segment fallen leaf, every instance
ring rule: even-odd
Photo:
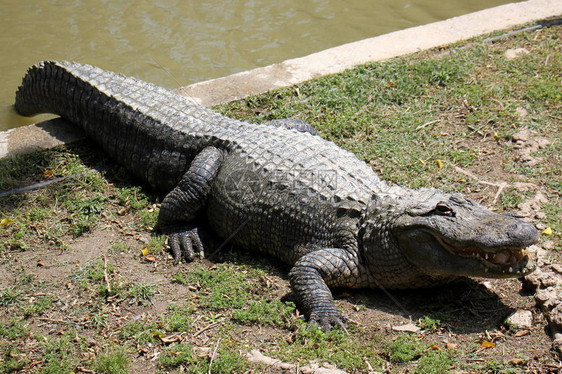
[[[0,221],[0,226],[6,226],[10,224],[16,222],[13,219],[9,218],[5,218]]]
[[[43,173],[44,175],[44,177],[49,177],[54,174],[54,170],[48,170]]]
[[[415,333],[420,331],[422,329],[421,328],[413,324],[404,324],[406,325],[392,326],[392,330],[400,332],[410,332]]]
[[[141,253],[142,256],[147,256],[149,251],[149,250],[148,246],[146,246],[142,248]]]
[[[155,262],[156,260],[154,256],[150,255],[146,256],[145,255],[145,260],[151,262]]]
[[[491,342],[485,341],[481,343],[481,346],[485,348],[491,348],[495,347],[495,344]]]
[[[44,262],[42,260],[38,260],[37,262],[37,266],[41,267],[45,266]]]
[[[524,336],[530,334],[530,331],[528,330],[522,330],[520,331],[519,331],[512,336],[516,337],[519,337]]]
[[[450,350],[452,349],[456,349],[457,345],[453,343],[447,343],[446,346],[446,348]]]
[[[547,235],[549,236],[553,234],[553,231],[551,227],[548,227],[542,231],[542,234]]]
[[[436,161],[438,168],[443,168],[443,161],[439,159],[434,160]]]
[[[525,360],[520,358],[512,358],[514,359],[510,359],[508,362],[513,365],[521,365],[521,364],[525,363]]]
[[[171,335],[166,337],[161,337],[160,339],[164,344],[168,344],[176,342],[181,340],[179,336],[176,334]]]

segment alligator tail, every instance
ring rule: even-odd
[[[45,61],[30,68],[16,93],[15,108],[21,115],[30,116],[41,113],[54,113],[81,127],[89,138],[97,142],[108,154],[135,174],[157,188],[169,189],[177,182],[185,170],[192,155],[179,149],[180,142],[170,141],[178,135],[168,124],[179,121],[170,114],[170,104],[182,108],[186,106],[185,100],[165,89],[152,84],[87,65],[65,62]]]

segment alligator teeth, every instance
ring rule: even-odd
[[[513,267],[509,267],[508,271],[510,272],[508,273],[513,273],[514,269],[513,271]]]

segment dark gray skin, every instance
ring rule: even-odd
[[[382,182],[371,168],[352,154],[317,136],[313,127],[300,120],[277,120],[265,125],[256,125],[231,119],[194,104],[182,97],[157,86],[86,65],[64,62],[44,62],[29,69],[16,95],[15,107],[20,114],[28,116],[43,112],[55,113],[78,125],[112,157],[154,187],[167,193],[160,210],[158,228],[169,235],[169,243],[176,264],[181,257],[190,262],[203,249],[193,220],[198,213],[205,212],[210,225],[219,237],[245,248],[274,256],[292,266],[289,276],[291,287],[301,309],[309,316],[309,320],[327,330],[334,326],[344,327],[346,318],[335,307],[329,287],[372,288],[413,288],[435,285],[465,276],[498,278],[522,276],[532,271],[535,265],[523,249],[537,241],[538,234],[534,226],[507,215],[500,215],[459,194],[450,194],[434,189],[411,190]]]

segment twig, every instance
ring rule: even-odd
[[[454,166],[455,170],[477,181],[477,183],[488,185],[495,187],[498,189],[492,201],[492,205],[495,205],[499,199],[499,198],[501,194],[509,185],[510,184],[504,181],[496,183],[480,180],[477,176],[472,173],[457,166]]]
[[[36,319],[47,322],[64,323],[75,323],[72,321],[67,321],[60,319],[55,319],[49,318],[41,317]]]
[[[200,330],[193,334],[192,338],[194,338],[206,331],[220,324],[220,322],[215,322],[213,323],[212,323]]]
[[[217,353],[218,348],[221,340],[221,338],[219,337],[216,343],[211,356],[210,359],[208,370],[208,374],[211,374],[211,368],[214,360]]]
[[[103,256],[104,262],[103,274],[106,285],[106,293],[109,295],[111,292],[111,288],[107,272],[107,259],[105,255]]]
[[[417,126],[415,130],[420,130],[430,125],[440,122],[440,120],[438,119],[436,120],[430,121],[418,126]]]

